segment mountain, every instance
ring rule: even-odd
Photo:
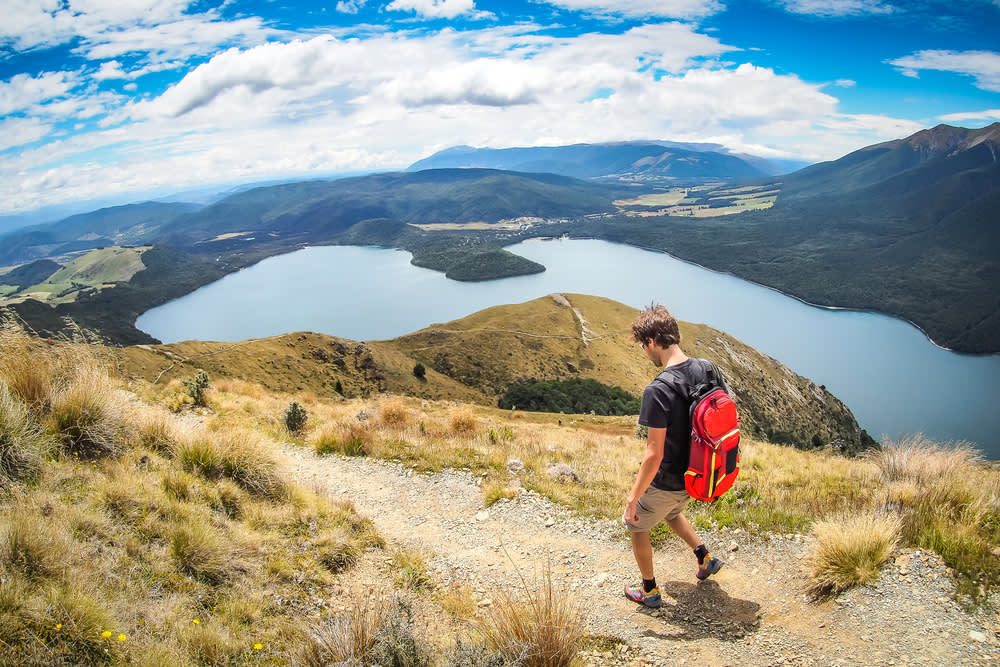
[[[258,383],[273,391],[309,391],[328,396],[339,382],[345,394],[355,396],[388,392],[432,399],[448,399],[495,405],[499,396],[515,383],[530,379],[592,379],[639,395],[657,371],[631,343],[629,326],[637,310],[601,297],[566,294],[543,297],[524,303],[490,308],[452,322],[440,324],[392,340],[359,342],[313,333],[299,333],[240,343],[191,342],[125,348],[125,370],[142,378],[183,379],[201,367],[214,377],[234,377]],[[681,323],[682,343],[687,353],[717,361],[740,407],[745,433],[807,449],[827,445],[850,454],[875,444],[859,427],[848,408],[823,388],[728,335],[704,325]],[[426,368],[425,380],[414,377],[413,369],[418,362]]]
[[[864,148],[831,162],[814,165],[766,183],[780,191],[772,208],[722,217],[694,219],[652,217],[637,226],[635,218],[603,225],[598,233],[608,240],[665,250],[684,259],[786,292],[815,304],[878,311],[914,322],[938,344],[961,352],[1000,353],[1000,150],[1000,122],[978,130],[941,125],[902,139]]]
[[[144,238],[153,237],[161,226],[181,215],[190,213],[200,208],[198,204],[180,203],[147,202],[106,208],[67,217],[56,222],[19,229],[0,238],[0,264],[25,262],[40,258],[52,258],[65,253],[96,248],[102,246],[140,243]]]
[[[611,179],[629,181],[665,183],[759,178],[780,173],[781,169],[758,158],[747,159],[726,153],[720,145],[717,150],[703,150],[717,145],[680,144],[669,142],[623,142],[549,147],[527,147],[496,149],[459,146],[443,150],[410,166],[408,171],[436,168],[490,168],[526,172],[545,172],[585,179]]]
[[[612,202],[623,193],[622,189],[550,174],[523,174],[486,169],[441,169],[409,173],[389,173],[327,181],[296,183],[256,189],[234,195],[195,213],[177,219],[160,231],[157,241],[184,246],[191,246],[215,239],[224,234],[251,233],[287,243],[299,242],[322,243],[362,221],[381,219],[409,224],[495,222],[527,216],[543,218],[564,218],[616,210]],[[233,241],[228,244],[213,243],[211,251],[245,241]]]

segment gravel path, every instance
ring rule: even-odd
[[[584,597],[588,635],[615,637],[625,642],[612,659],[606,654],[586,656],[588,664],[649,665],[1000,665],[1000,617],[993,611],[966,612],[952,600],[953,585],[944,564],[935,555],[911,550],[899,553],[874,586],[853,589],[832,600],[812,601],[802,592],[806,580],[800,564],[810,539],[802,536],[778,536],[766,541],[733,532],[701,535],[711,550],[728,564],[706,583],[695,580],[695,558],[678,539],[654,552],[657,576],[665,605],[653,612],[623,598],[621,587],[638,579],[625,531],[616,522],[583,520],[530,491],[485,509],[476,477],[458,470],[423,476],[396,464],[365,459],[318,456],[303,448],[285,448],[289,473],[300,483],[316,486],[333,497],[350,499],[388,541],[431,554],[429,564],[439,580],[471,586],[487,601],[492,591],[539,580],[549,568],[553,581],[567,593]]]

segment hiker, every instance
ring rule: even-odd
[[[652,381],[643,392],[638,423],[648,428],[646,452],[632,488],[627,497],[622,520],[631,533],[633,553],[642,577],[642,583],[625,586],[625,597],[648,607],[660,607],[661,595],[655,580],[650,530],[662,520],[693,549],[698,563],[696,577],[702,581],[721,570],[724,562],[710,554],[683,513],[690,499],[685,487],[684,474],[688,467],[690,447],[690,429],[689,400],[664,382]],[[704,379],[703,362],[686,356],[680,347],[680,334],[677,322],[664,306],[654,304],[638,315],[631,326],[633,340],[640,344],[648,359],[662,369],[670,369],[673,374],[692,386]]]

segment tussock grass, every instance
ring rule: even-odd
[[[301,648],[297,658],[299,662],[307,667],[324,667],[332,663],[363,664],[371,664],[370,659],[374,651],[376,641],[384,620],[387,616],[391,607],[390,601],[373,595],[354,604],[347,613],[315,625],[309,632],[309,642]]]
[[[404,402],[399,399],[387,399],[380,404],[379,417],[381,424],[389,427],[398,429],[403,428],[407,425],[410,419],[410,413]]]
[[[869,456],[881,473],[885,507],[901,516],[903,537],[906,543],[938,552],[949,565],[965,575],[960,582],[960,590],[969,595],[980,596],[1000,583],[1000,567],[992,551],[1000,541],[1000,474],[983,465],[981,454],[965,443],[947,446],[929,441],[920,435],[885,445],[881,451]]]
[[[0,384],[5,384],[13,395],[38,412],[44,412],[48,409],[53,391],[53,380],[57,375],[59,364],[53,353],[43,348],[40,341],[33,341],[27,337],[10,331],[0,330],[0,374]]]
[[[184,440],[176,446],[175,455],[187,470],[194,470],[209,479],[228,478],[252,494],[274,499],[282,498],[286,492],[285,484],[278,472],[278,463],[270,446],[255,432],[231,429]]]
[[[308,439],[316,452],[322,454],[338,454],[346,456],[367,456],[371,447],[373,438],[372,428],[368,423],[363,421],[352,420],[324,427]]]
[[[105,370],[93,360],[86,360],[77,365],[65,380],[53,393],[48,417],[64,453],[90,458],[116,455],[120,450],[130,426],[125,421],[124,401]]]
[[[501,654],[507,664],[522,664],[534,667],[566,667],[573,665],[584,638],[581,598],[564,595],[555,588],[549,571],[535,591],[525,586],[522,591],[503,589],[499,590],[478,628],[489,648]]]
[[[5,385],[0,384],[0,489],[5,489],[15,482],[22,481],[31,481],[36,479],[41,470],[43,460],[52,448],[52,443],[27,405],[13,396]]]
[[[901,521],[899,516],[867,512],[823,520],[812,526],[816,541],[807,558],[810,575],[809,590],[814,594],[837,593],[855,585],[870,583],[878,578],[879,568],[890,556],[900,537]]]
[[[49,578],[57,578],[74,566],[76,548],[72,538],[68,535],[66,526],[53,517],[45,515],[52,512],[46,507],[40,508],[24,501],[14,503],[9,514],[0,525],[0,562],[5,570],[19,572],[30,581],[42,581]]]

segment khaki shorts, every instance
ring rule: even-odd
[[[625,526],[632,532],[648,532],[662,520],[672,520],[683,512],[691,498],[686,491],[670,491],[649,487],[637,502],[638,525],[629,523]]]

